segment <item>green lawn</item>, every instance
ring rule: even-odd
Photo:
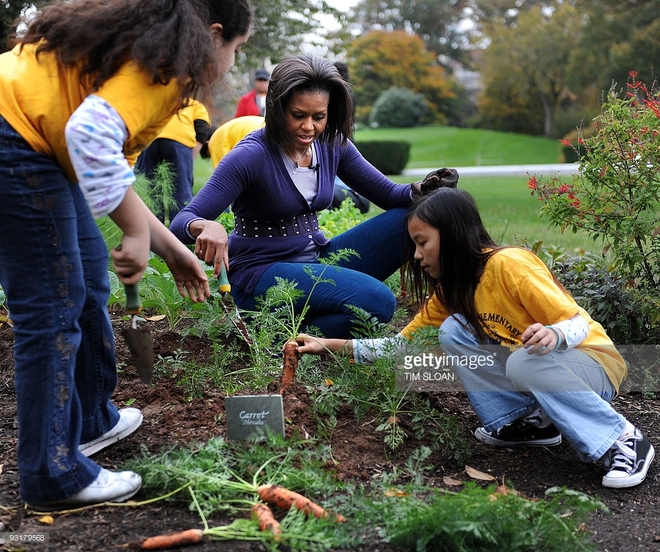
[[[356,131],[355,141],[384,140],[398,140],[411,142],[411,156],[406,168],[419,168],[449,166],[482,166],[555,163],[559,162],[560,145],[557,140],[534,136],[478,129],[468,129],[440,126],[397,129],[368,129]]]
[[[411,159],[406,168],[426,168],[511,164],[538,164],[558,162],[559,145],[556,140],[517,134],[474,129],[463,129],[436,126],[422,128],[361,130],[356,133],[356,140],[405,140],[411,142]],[[539,217],[539,201],[529,193],[526,177],[462,177],[458,185],[473,194],[479,205],[485,225],[495,240],[501,243],[519,244],[525,241],[531,243],[541,240],[547,245],[562,246],[568,253],[578,249],[597,251],[599,246],[590,241],[586,235],[563,234],[557,229],[548,227],[548,222]],[[195,187],[197,191],[212,173],[210,161],[197,158],[195,164]],[[391,177],[396,183],[410,182],[410,177],[400,176]]]

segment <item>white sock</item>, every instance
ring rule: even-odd
[[[623,430],[619,436],[617,440],[621,440],[622,441],[624,440],[631,435],[633,435],[636,429],[635,427],[630,421],[626,420],[626,425]]]

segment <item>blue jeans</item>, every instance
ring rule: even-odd
[[[297,287],[304,292],[304,297],[296,303],[296,315],[300,314],[309,296],[309,309],[301,329],[305,332],[309,328],[328,338],[350,338],[355,331],[354,323],[355,315],[348,305],[361,308],[382,323],[390,322],[396,307],[396,297],[383,281],[401,267],[403,260],[403,245],[407,235],[404,225],[406,209],[396,208],[376,216],[331,239],[321,257],[326,258],[333,252],[349,248],[358,252],[360,257],[352,256],[335,267],[317,263],[305,263],[285,262],[276,263],[267,269],[258,282],[252,294],[248,294],[236,286],[232,286],[232,295],[238,307],[247,310],[255,310],[257,297],[264,296],[269,288],[276,285],[275,276],[297,283]],[[321,283],[312,291],[314,284],[312,277],[304,270],[306,266],[315,276],[330,279],[335,283]]]
[[[159,220],[164,221],[166,216],[171,221],[181,209],[187,205],[193,199],[194,171],[192,149],[174,140],[162,138],[157,138],[140,154],[136,163],[136,170],[146,176],[151,180],[155,179],[157,166],[164,162],[169,163],[172,174],[174,188],[172,198],[175,204],[166,214],[162,200],[156,199],[154,210]]]
[[[529,353],[523,347],[509,354],[506,349],[492,343],[486,346],[479,345],[475,336],[453,317],[448,317],[439,328],[439,340],[444,353],[462,358],[480,359],[478,366],[470,369],[468,362],[453,362],[452,366],[460,379],[472,405],[487,431],[493,431],[530,413],[540,406],[584,461],[595,461],[606,453],[625,427],[626,419],[614,410],[609,403],[615,395],[615,390],[599,363],[579,349],[551,353],[541,356]]]
[[[52,157],[35,152],[0,116],[0,270],[0,279],[14,326],[15,343],[14,354],[15,382],[18,412],[18,463],[22,498],[29,502],[47,502],[67,498],[89,485],[98,475],[101,467],[78,452],[78,444],[97,438],[117,424],[120,415],[110,399],[117,382],[113,332],[107,309],[109,295],[108,252],[102,236],[78,187],[67,180],[62,170]]]

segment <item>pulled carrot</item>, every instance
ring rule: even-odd
[[[312,515],[318,518],[329,518],[329,513],[324,508],[300,494],[280,486],[272,484],[273,485],[262,485],[258,487],[257,494],[263,501],[288,511],[292,506],[308,515]],[[347,520],[338,513],[335,517],[337,522],[343,522]]]
[[[204,532],[200,529],[189,529],[189,530],[151,537],[144,540],[140,545],[140,550],[155,550],[170,549],[199,543],[203,540]]]
[[[275,541],[279,542],[282,534],[280,524],[274,517],[272,512],[268,505],[261,503],[256,503],[251,509],[251,513],[253,517],[259,524],[259,529],[262,531],[270,531],[273,535]]]
[[[288,388],[291,384],[294,381],[298,365],[300,355],[298,351],[298,343],[294,341],[288,341],[283,348],[283,369],[281,379],[281,388],[284,389]]]

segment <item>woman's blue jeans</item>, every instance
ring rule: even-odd
[[[268,268],[260,279],[252,294],[246,294],[239,287],[233,286],[232,294],[238,307],[247,310],[255,310],[257,297],[263,297],[269,288],[276,285],[275,276],[297,283],[297,288],[304,292],[304,297],[296,302],[296,314],[300,314],[309,296],[309,308],[301,330],[309,330],[330,338],[351,338],[356,332],[355,313],[349,306],[357,307],[366,311],[380,322],[385,323],[390,321],[396,308],[396,297],[383,281],[400,268],[403,262],[403,245],[407,235],[404,221],[407,212],[405,208],[394,208],[370,219],[333,238],[321,256],[326,259],[332,253],[344,249],[353,249],[359,256],[351,256],[337,266],[318,263],[305,263],[285,262],[277,263]],[[330,279],[333,283],[321,283],[314,287],[314,278]]]
[[[493,431],[534,411],[540,406],[585,462],[598,460],[609,450],[624,428],[626,420],[609,405],[616,392],[599,363],[579,349],[551,353],[541,356],[529,353],[522,347],[509,354],[507,348],[493,345],[483,346],[478,343],[476,337],[459,322],[462,317],[449,317],[442,324],[439,331],[439,340],[445,355],[454,355],[458,358],[452,365],[463,385],[474,409],[487,431]],[[459,362],[467,356],[473,359],[471,370],[469,362]]]
[[[15,382],[18,411],[18,463],[22,498],[28,502],[48,502],[66,498],[88,486],[98,475],[101,467],[78,452],[78,444],[97,438],[117,424],[120,415],[110,399],[117,382],[113,332],[107,309],[109,291],[107,247],[78,186],[68,181],[60,167],[52,157],[36,152],[0,117],[0,280],[14,327],[15,342],[14,353]]]

